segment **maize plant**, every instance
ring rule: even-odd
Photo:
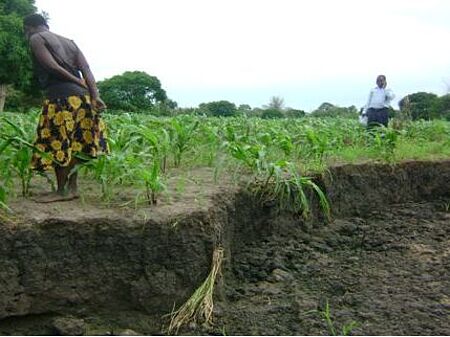
[[[314,192],[318,196],[319,204],[324,214],[328,219],[330,215],[330,206],[325,194],[318,185],[314,182],[312,178],[301,176],[296,169],[291,163],[284,161],[277,161],[279,162],[269,164],[265,176],[256,177],[256,181],[253,186],[255,193],[259,196],[262,203],[275,203],[280,211],[285,210],[300,214],[305,218],[309,217],[311,211],[308,191]]]
[[[187,122],[187,119],[181,120],[177,119],[173,119],[170,125],[169,135],[171,140],[172,148],[174,156],[174,166],[179,167],[181,163],[182,155],[188,150],[191,143],[194,137],[194,133],[197,128],[200,122],[197,120],[192,121],[191,123]]]
[[[32,144],[29,140],[32,136],[29,135],[29,130],[27,130],[21,122],[19,126],[5,118],[2,119],[10,126],[8,132],[0,134],[0,138],[3,142],[0,145],[0,156],[7,150],[9,150],[9,158],[10,170],[16,173],[20,179],[22,189],[21,193],[23,197],[28,196],[30,182],[33,176],[33,172],[30,164],[33,151],[42,152]]]
[[[385,161],[390,162],[394,160],[395,149],[398,141],[399,135],[399,131],[393,129],[382,127],[371,131],[372,133],[372,139],[371,139],[374,149],[379,152],[381,156]]]
[[[0,208],[7,209],[7,192],[5,187],[1,185],[0,186]]]
[[[162,178],[159,173],[160,173],[160,167],[158,163],[154,162],[149,170],[145,168],[141,167],[138,171],[138,175],[144,182],[146,189],[146,194],[148,203],[154,205],[157,203],[157,197],[159,193],[163,191],[166,187],[162,180]]]

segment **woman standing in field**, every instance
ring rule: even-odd
[[[70,200],[78,197],[77,186],[77,171],[72,171],[79,161],[75,156],[79,154],[93,158],[109,152],[106,137],[105,126],[99,114],[106,106],[99,96],[94,77],[82,52],[73,41],[50,32],[45,18],[38,14],[33,14],[24,18],[24,29],[31,48],[35,73],[44,92],[45,98],[37,130],[35,145],[40,152],[33,155],[32,164],[33,168],[40,171],[54,169],[57,181],[57,191],[37,200],[39,202],[50,202]]]

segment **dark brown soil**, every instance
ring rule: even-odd
[[[209,272],[213,248],[220,244],[226,249],[222,278],[217,284],[213,327],[192,324],[180,330],[180,334],[312,335],[341,334],[355,322],[350,334],[367,335],[450,335],[450,161],[435,162],[409,162],[394,166],[379,164],[335,167],[316,181],[326,192],[334,210],[332,220],[326,223],[317,211],[307,222],[295,214],[278,212],[273,205],[261,205],[248,193],[228,181],[214,182],[210,170],[198,170],[196,179],[190,178],[179,193],[173,193],[154,207],[134,209],[93,205],[89,198],[44,206],[22,199],[10,205],[15,211],[14,217],[0,219],[0,335],[23,334],[27,335],[73,333],[78,328],[85,334],[123,334],[125,328],[144,334],[163,334],[169,318],[162,316],[181,305],[203,281]],[[328,325],[324,318],[327,305],[331,316]]]
[[[217,325],[231,335],[315,335],[332,334],[323,317],[325,306],[328,301],[334,327],[339,335],[352,322],[357,323],[352,333],[360,335],[449,335],[450,328],[450,213],[444,210],[444,204],[439,202],[411,203],[387,207],[367,214],[367,218],[353,217],[337,219],[328,225],[311,231],[289,228],[293,223],[285,218],[286,224],[280,224],[277,232],[266,233],[261,236],[249,236],[232,256],[233,260],[232,267],[233,281],[227,284],[224,300],[219,306]]]

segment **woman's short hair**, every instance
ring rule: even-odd
[[[33,14],[26,16],[23,20],[23,22],[24,26],[35,27],[44,26],[48,27],[47,21],[42,15],[38,14]]]

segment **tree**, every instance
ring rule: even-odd
[[[174,101],[168,98],[164,102],[156,103],[152,109],[152,114],[159,116],[172,116],[176,114],[176,110],[178,106],[177,102]]]
[[[275,108],[268,108],[262,111],[261,118],[266,119],[274,119],[283,118],[285,117],[282,110]]]
[[[252,109],[250,105],[246,104],[240,104],[238,108],[238,110],[246,112],[251,111],[251,109]]]
[[[24,88],[29,84],[32,77],[32,64],[29,51],[23,30],[23,17],[35,12],[34,0],[2,0],[0,3],[0,93],[0,112],[2,112],[4,107],[5,101],[7,94],[7,87],[12,84],[19,88]]]
[[[270,101],[268,105],[264,106],[264,108],[269,109],[283,110],[284,108],[284,99],[280,97],[276,96],[272,96]]]
[[[329,111],[335,108],[335,106],[333,104],[326,102],[323,103],[315,110],[319,112]]]
[[[339,107],[327,102],[325,102],[320,105],[317,109],[312,112],[311,111],[311,116],[314,117],[336,117],[353,118],[357,118],[358,114],[357,108],[353,105],[349,107]]]
[[[435,106],[436,111],[440,118],[443,118],[449,121],[450,121],[450,94],[448,94],[438,98],[436,103]]]
[[[38,107],[42,101],[42,94],[38,86],[35,86],[29,89],[34,89],[34,93],[29,90],[20,90],[16,89],[12,84],[7,87],[7,98],[5,104],[5,111],[27,112],[32,108]]]
[[[235,104],[225,100],[220,100],[222,101],[217,101],[206,103],[201,103],[199,106],[200,110],[205,112],[208,115],[212,116],[221,117],[219,116],[226,117],[235,116],[237,113],[237,109]]]
[[[408,108],[412,119],[413,120],[423,119],[428,120],[437,117],[438,113],[437,109],[438,101],[438,96],[434,94],[430,93],[422,92],[411,94],[403,98],[399,102],[400,111],[401,110],[405,109],[407,100],[409,100]]]
[[[248,117],[251,113],[252,109],[250,105],[246,104],[240,104],[237,109],[237,113],[235,114],[242,116]]]
[[[110,109],[127,111],[131,112],[136,111],[149,111],[158,103],[163,103],[168,99],[165,90],[162,89],[159,79],[144,72],[138,71],[128,71],[121,75],[117,75],[99,82],[98,87],[101,94],[102,98]],[[167,103],[173,105],[173,100]]]
[[[253,111],[253,115],[258,116],[264,119],[287,118],[300,118],[305,116],[305,111],[291,108],[286,108],[284,103],[284,99],[280,97],[276,96],[272,96],[268,105],[263,105],[263,109],[256,109]]]
[[[285,114],[287,118],[301,118],[305,116],[306,115],[305,111],[297,109],[289,108],[287,108]]]
[[[261,117],[264,111],[264,109],[257,107],[256,107],[251,110],[247,112],[246,111],[246,116],[249,117]]]

